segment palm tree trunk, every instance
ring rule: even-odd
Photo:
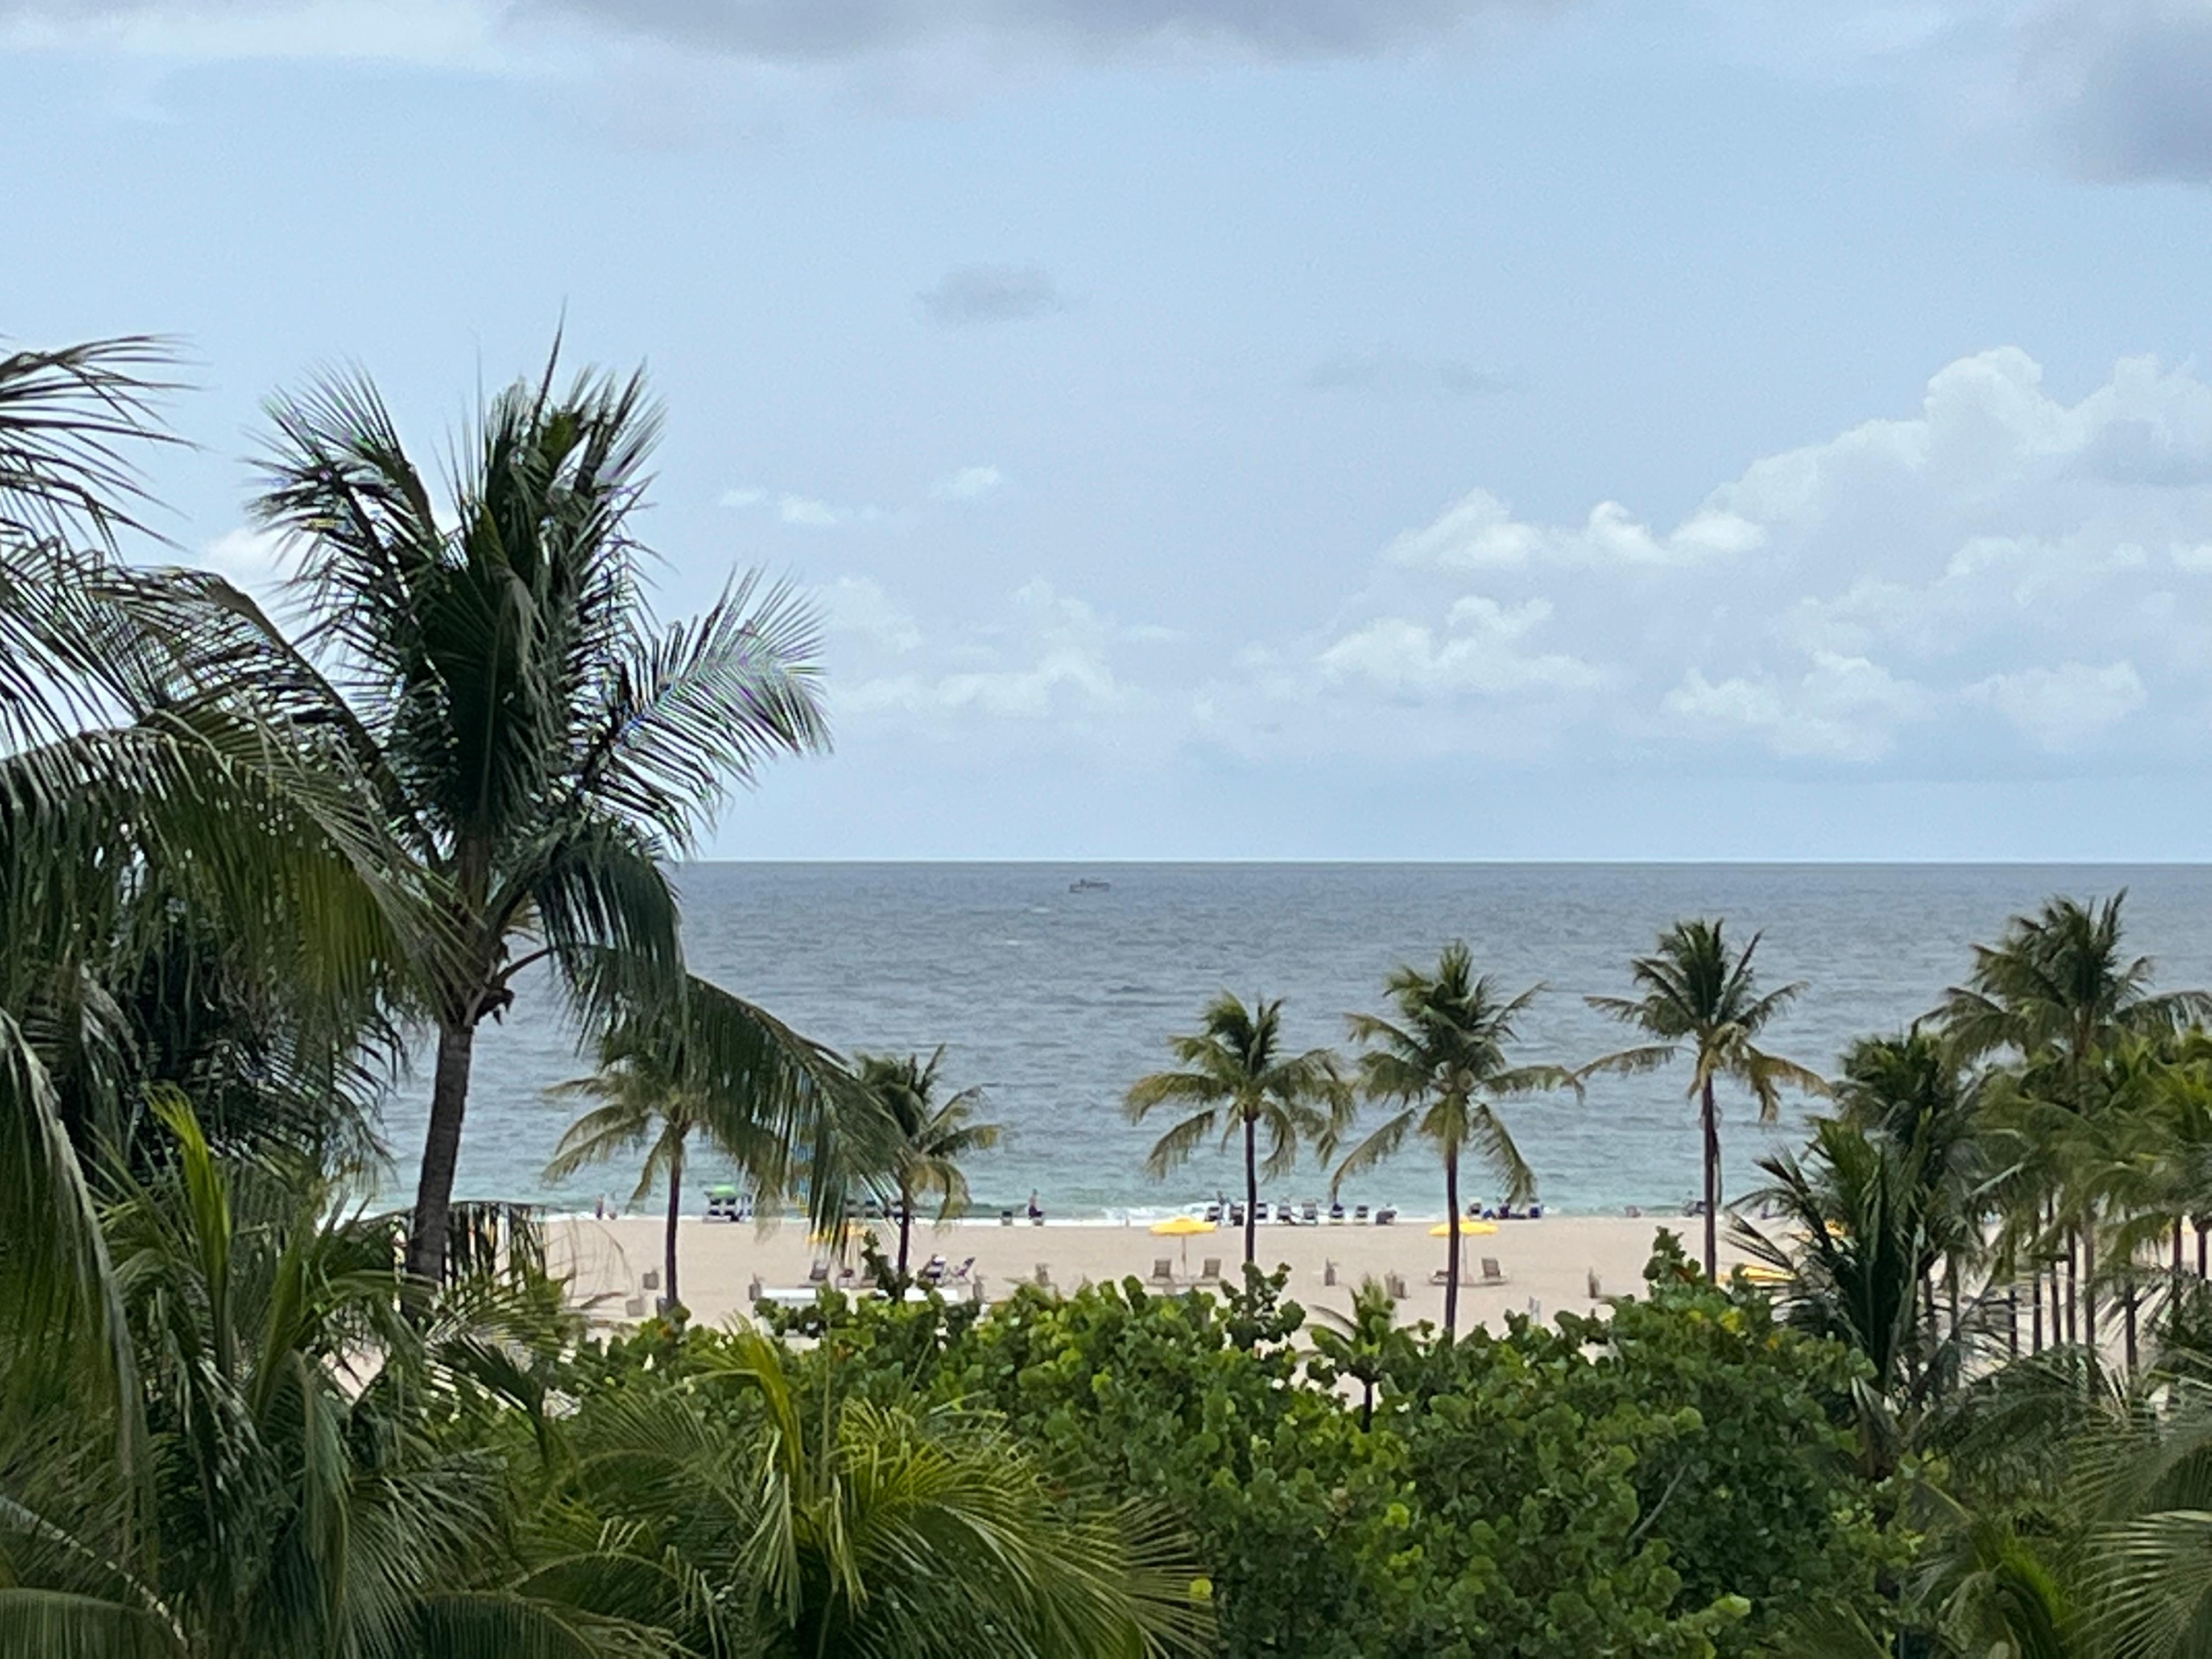
[[[2031,1352],[2039,1354],[2043,1348],[2043,1285],[2039,1263],[2031,1263],[2030,1288],[2031,1331]]]
[[[1244,1158],[1247,1200],[1244,1233],[1244,1260],[1248,1269],[1255,1264],[1256,1258],[1256,1211],[1257,1195],[1256,1158],[1256,1120],[1248,1114],[1244,1121]]]
[[[2081,1304],[2081,1276],[2079,1273],[2079,1247],[2081,1243],[2069,1230],[2066,1237],[2066,1343],[2072,1345],[2081,1340],[2081,1329],[2075,1320],[2075,1311]]]
[[[2182,1218],[2177,1214],[2173,1223],[2172,1236],[2172,1259],[2171,1265],[2172,1275],[2178,1280],[2184,1269],[2184,1240]]]
[[[1709,1281],[1717,1278],[1717,1223],[1720,1184],[1720,1149],[1713,1082],[1708,1077],[1702,1089],[1701,1115],[1704,1165],[1705,1223],[1704,1267]]]
[[[2081,1235],[2081,1291],[2084,1341],[2094,1349],[2098,1343],[2096,1295],[2094,1285],[2095,1260],[2095,1247],[2093,1220],[2091,1229]]]
[[[441,1021],[430,1111],[406,1255],[409,1275],[425,1282],[440,1282],[444,1277],[448,1218],[470,1080],[474,1030],[473,1021]]]
[[[906,1184],[902,1181],[899,1189],[899,1234],[896,1274],[898,1289],[902,1294],[908,1282],[911,1216],[911,1203]]]
[[[672,1150],[668,1170],[669,1191],[665,1237],[665,1291],[666,1305],[672,1310],[679,1303],[678,1277],[678,1224],[681,1211],[681,1193],[684,1168],[684,1144],[679,1136]]]
[[[2123,1307],[2125,1364],[2128,1373],[2132,1377],[2138,1366],[2138,1328],[2136,1288],[2131,1274],[2125,1279],[2123,1292]]]
[[[2196,1233],[2197,1249],[2197,1273],[2201,1280],[2208,1277],[2208,1237],[2212,1236],[2212,1224],[2202,1219],[2195,1219],[2193,1223]]]
[[[1447,1147],[1444,1157],[1448,1206],[1448,1274],[1444,1296],[1443,1328],[1447,1340],[1455,1335],[1461,1256],[1458,1154],[1455,1147]]]

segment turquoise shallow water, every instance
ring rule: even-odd
[[[703,864],[679,872],[691,966],[836,1048],[891,1052],[945,1046],[951,1085],[985,1084],[1006,1143],[972,1167],[979,1205],[1019,1204],[1034,1188],[1055,1218],[1171,1207],[1236,1184],[1229,1158],[1201,1158],[1171,1183],[1152,1182],[1139,1167],[1152,1133],[1123,1121],[1118,1101],[1134,1077],[1168,1063],[1162,1039],[1189,1027],[1218,990],[1284,997],[1290,1034],[1303,1044],[1340,1042],[1345,1011],[1376,1007],[1383,975],[1400,961],[1432,962],[1442,942],[1460,936],[1514,990],[1541,979],[1553,988],[1526,1022],[1527,1056],[1575,1064],[1622,1043],[1624,1033],[1583,1006],[1583,994],[1626,991],[1626,963],[1678,915],[1717,913],[1740,931],[1765,930],[1759,960],[1770,980],[1805,979],[1808,991],[1771,1036],[1773,1048],[1825,1070],[1853,1035],[1905,1024],[1967,971],[1970,945],[2055,891],[2095,896],[2127,886],[2130,937],[2169,985],[2212,985],[2212,866],[1882,866]],[[1543,1097],[1508,1109],[1511,1127],[1551,1206],[1569,1212],[1676,1206],[1698,1187],[1698,1147],[1680,1073],[1595,1081],[1585,1103]],[[599,1192],[626,1197],[633,1172],[613,1169],[552,1190],[538,1176],[565,1117],[543,1091],[582,1069],[546,986],[528,984],[506,1022],[482,1036],[459,1185],[463,1192],[588,1208]],[[1796,1113],[1765,1130],[1746,1101],[1729,1100],[1724,1142],[1731,1193],[1756,1182],[1755,1159],[1796,1139]],[[1412,1149],[1346,1195],[1440,1212],[1441,1177]],[[392,1102],[386,1128],[403,1173],[418,1151],[427,1067]],[[1307,1165],[1267,1194],[1279,1199],[1323,1194],[1326,1176]],[[1111,884],[1103,890],[1070,891],[1086,877]]]

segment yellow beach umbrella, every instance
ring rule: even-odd
[[[1462,1237],[1495,1235],[1499,1231],[1497,1223],[1483,1219],[1462,1218],[1458,1224],[1458,1231]],[[1430,1237],[1443,1237],[1449,1236],[1452,1231],[1452,1224],[1449,1222],[1439,1222],[1430,1230]]]
[[[1149,1230],[1153,1235],[1176,1237],[1182,1240],[1182,1252],[1183,1267],[1188,1271],[1188,1240],[1191,1236],[1212,1233],[1218,1231],[1217,1224],[1186,1214],[1180,1214],[1152,1224]]]
[[[1753,1284],[1771,1285],[1791,1283],[1795,1276],[1787,1271],[1763,1262],[1741,1264],[1735,1271]]]

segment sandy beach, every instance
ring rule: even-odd
[[[1480,1281],[1484,1257],[1495,1259],[1504,1282],[1462,1284],[1460,1318],[1501,1329],[1508,1311],[1589,1310],[1592,1275],[1603,1296],[1636,1293],[1657,1228],[1669,1227],[1696,1249],[1694,1218],[1558,1216],[1501,1224],[1497,1234],[1462,1239],[1463,1273]],[[972,1273],[988,1299],[999,1298],[1044,1268],[1053,1285],[1070,1291],[1085,1283],[1134,1276],[1148,1282],[1158,1260],[1169,1261],[1179,1285],[1191,1283],[1212,1257],[1233,1275],[1241,1255],[1241,1234],[1225,1231],[1194,1237],[1186,1241],[1153,1236],[1144,1224],[1001,1224],[994,1220],[916,1226],[912,1251],[917,1266],[935,1253],[955,1266],[974,1257]],[[1431,1280],[1443,1267],[1447,1241],[1430,1234],[1431,1221],[1402,1220],[1393,1225],[1265,1226],[1261,1229],[1259,1261],[1291,1269],[1290,1293],[1309,1308],[1346,1308],[1363,1277],[1401,1274],[1409,1292],[1400,1310],[1407,1322],[1441,1320],[1444,1287]],[[811,1267],[826,1256],[799,1223],[714,1223],[688,1218],[679,1224],[679,1291],[695,1321],[715,1324],[750,1311],[750,1290],[757,1279],[765,1294],[804,1300]],[[661,1269],[665,1223],[656,1217],[560,1218],[548,1224],[549,1265],[572,1278],[574,1295],[599,1318],[623,1323],[653,1304],[642,1279]],[[887,1251],[895,1249],[896,1233],[885,1227],[879,1235]],[[1723,1267],[1741,1257],[1723,1243]]]

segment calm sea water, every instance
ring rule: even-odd
[[[1239,1183],[1231,1159],[1207,1155],[1164,1184],[1139,1167],[1154,1131],[1125,1123],[1118,1103],[1132,1079],[1169,1063],[1163,1040],[1193,1027],[1204,1001],[1220,990],[1285,999],[1288,1035],[1300,1045],[1341,1042],[1346,1011],[1377,1008],[1383,976],[1399,963],[1432,964],[1443,942],[1462,937],[1510,988],[1548,984],[1525,1025],[1527,1058],[1575,1064],[1624,1044],[1628,1034],[1585,1007],[1583,994],[1627,991],[1626,963],[1675,917],[1718,914],[1741,936],[1763,929],[1759,963],[1769,984],[1802,978],[1808,989],[1771,1035],[1771,1048],[1825,1070],[1855,1035],[1900,1028],[1968,971],[1970,946],[2052,893],[2100,896],[2125,886],[2130,944],[2156,958],[2164,985],[2212,985],[2212,866],[1385,865],[703,864],[680,871],[690,965],[840,1050],[896,1053],[945,1046],[951,1085],[984,1085],[1006,1139],[970,1171],[980,1208],[1019,1204],[1035,1189],[1055,1218],[1170,1208]],[[1594,1081],[1586,1101],[1540,1097],[1506,1111],[1549,1206],[1569,1212],[1675,1207],[1698,1187],[1698,1139],[1681,1072]],[[551,1188],[539,1175],[569,1110],[543,1091],[584,1068],[546,986],[533,982],[480,1042],[459,1184],[464,1193],[588,1208],[598,1193],[626,1198],[635,1172],[614,1167]],[[1762,1129],[1748,1101],[1731,1097],[1723,1109],[1729,1191],[1756,1184],[1755,1159],[1796,1142],[1800,1112]],[[1441,1213],[1441,1176],[1417,1144],[1346,1196]],[[403,1182],[419,1148],[427,1067],[404,1085],[386,1121]],[[1326,1176],[1309,1164],[1264,1190],[1275,1200],[1325,1194]],[[1105,890],[1070,891],[1084,878],[1109,881]]]

